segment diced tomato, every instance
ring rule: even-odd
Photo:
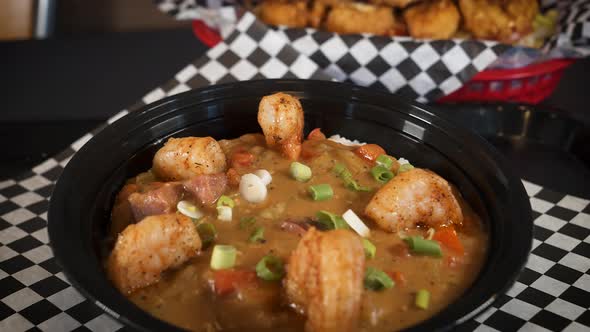
[[[304,141],[301,147],[301,158],[308,160],[318,156],[319,154],[315,149],[315,144],[309,141]]]
[[[373,162],[377,159],[377,157],[381,155],[386,154],[385,150],[383,148],[376,144],[366,144],[361,146],[360,146],[354,150],[355,154],[368,161]]]
[[[236,151],[238,152],[234,152],[231,158],[231,162],[230,163],[232,168],[248,167],[251,166],[255,159],[254,155],[248,152],[244,151]]]
[[[437,241],[447,248],[451,250],[456,254],[462,256],[464,253],[464,248],[456,232],[453,228],[442,228],[437,230],[433,237],[433,239]]]
[[[396,285],[405,285],[406,281],[406,279],[403,273],[399,271],[394,271],[386,273],[395,281]]]
[[[322,133],[320,128],[315,128],[309,133],[307,139],[310,140],[325,140],[326,138],[326,136]]]
[[[256,274],[254,271],[246,270],[236,270],[231,269],[227,270],[220,270],[214,271],[214,290],[216,294],[221,296],[229,294],[234,292],[237,288],[250,285],[253,285],[256,280]]]
[[[241,178],[240,174],[233,168],[229,168],[226,174],[228,179],[228,184],[231,186],[235,187],[239,185]]]

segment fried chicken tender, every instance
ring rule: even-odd
[[[397,175],[375,194],[365,209],[365,214],[374,220],[382,229],[392,232],[415,227],[419,224],[424,224],[431,227],[437,227],[452,224],[461,224],[463,220],[463,214],[460,206],[452,191],[450,184],[444,179],[432,171],[416,168]]]
[[[171,138],[158,150],[153,159],[153,171],[160,179],[168,181],[186,180],[198,175],[224,172],[226,168],[226,157],[221,147],[217,141],[211,137],[184,137],[182,138]]]
[[[287,275],[284,280],[287,296],[296,309],[307,316],[305,328],[306,332],[342,332],[356,330],[359,317],[365,267],[365,255],[360,237],[348,230],[337,230],[325,232],[318,231],[314,228],[310,228],[306,233],[292,253],[287,266]]]
[[[460,14],[454,3],[450,0],[430,0],[418,4],[405,10],[403,14],[410,35],[415,38],[444,39],[451,38],[456,32],[459,26],[460,18]]]
[[[393,35],[395,30],[395,21],[392,9],[388,7],[376,6],[359,3],[352,3],[350,4],[340,4],[334,7],[329,13],[326,20],[325,25],[326,30],[333,32],[347,34],[366,33],[370,33],[378,35]]]
[[[514,42],[531,31],[533,20],[539,12],[539,6],[536,0],[459,0],[459,5],[464,18],[464,25],[465,29],[473,34],[476,38],[485,39],[492,39],[510,43]]]
[[[378,5],[389,6],[397,8],[404,8],[413,3],[417,1],[415,0],[370,0],[369,2],[373,4]]]
[[[291,27],[305,27],[308,23],[308,14],[305,2],[301,1],[294,2],[272,1],[264,1],[259,7],[259,16],[262,21],[270,25],[281,25]]]
[[[119,235],[114,248],[109,257],[107,265],[107,271],[110,278],[118,289],[124,294],[128,294],[137,289],[156,283],[160,279],[162,272],[170,268],[177,267],[196,255],[201,246],[201,240],[191,219],[181,214],[174,213],[147,217],[138,223],[130,225]]]
[[[276,148],[283,153],[284,156],[292,160],[298,159],[301,150],[301,146],[303,134],[304,118],[303,110],[300,101],[293,96],[280,92],[262,98],[259,104],[258,118],[258,122],[262,129],[264,134],[267,146],[272,148]]]

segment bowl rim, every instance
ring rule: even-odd
[[[69,246],[64,244],[66,236],[56,225],[65,219],[63,211],[67,204],[66,192],[76,183],[71,174],[75,166],[82,162],[82,157],[92,151],[98,141],[121,127],[130,126],[135,129],[143,125],[139,121],[144,118],[156,119],[160,117],[164,117],[184,100],[194,98],[204,102],[221,94],[228,89],[255,88],[269,83],[277,87],[274,91],[301,91],[320,87],[332,89],[347,89],[348,94],[343,94],[342,100],[359,101],[361,96],[370,96],[382,102],[399,106],[401,110],[395,110],[415,117],[426,116],[436,120],[436,127],[446,128],[462,139],[469,139],[481,148],[502,172],[511,189],[514,203],[525,209],[519,211],[520,223],[527,223],[528,227],[521,226],[528,243],[521,245],[519,252],[520,257],[512,257],[511,273],[503,278],[504,282],[476,307],[451,321],[447,320],[444,326],[432,325],[431,321],[447,308],[427,319],[402,331],[449,330],[480,314],[499,300],[500,295],[504,294],[514,283],[525,266],[532,247],[533,233],[533,222],[530,203],[522,182],[515,174],[497,150],[480,136],[464,128],[456,126],[426,106],[400,98],[387,92],[340,82],[313,80],[283,79],[267,80],[245,81],[220,84],[193,90],[170,96],[149,104],[129,113],[103,129],[92,137],[68,162],[56,184],[51,199],[48,214],[48,230],[50,243],[56,260],[69,281],[78,291],[108,314],[128,326],[145,331],[155,330],[184,331],[180,328],[157,318],[132,305],[144,315],[135,312],[134,318],[143,318],[141,323],[118,312],[104,303],[104,295],[89,291],[80,279],[81,275],[74,264],[70,264],[68,256]],[[173,109],[161,112],[167,107]],[[281,89],[281,87],[292,87],[289,89]],[[104,272],[102,278],[106,279]],[[447,307],[458,301],[456,300]]]

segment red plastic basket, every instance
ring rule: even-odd
[[[437,102],[482,101],[507,101],[537,104],[551,94],[559,82],[565,68],[573,63],[574,59],[555,59],[515,69],[489,69],[476,74],[472,79],[459,89],[449,95],[440,98]],[[192,24],[194,35],[211,48],[221,41],[220,35],[200,20],[194,20]]]

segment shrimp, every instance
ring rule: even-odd
[[[305,330],[309,332],[349,331],[357,329],[363,288],[363,279],[365,268],[365,256],[360,238],[348,230],[337,230],[325,232],[319,232],[314,228],[310,228],[291,254],[287,268],[287,275],[284,281],[287,296],[293,307],[302,313],[307,315]]]
[[[158,150],[153,159],[153,171],[157,176],[163,180],[171,181],[186,180],[198,175],[205,174],[211,174],[225,172],[226,166],[226,157],[221,147],[217,141],[211,137],[185,137],[183,138],[170,138],[163,147]]]
[[[371,218],[382,228],[388,231],[393,232],[423,224],[433,227],[442,226],[448,224],[461,224],[463,220],[463,215],[459,204],[452,191],[451,187],[447,181],[433,172],[423,169],[416,168],[409,171],[399,174],[390,181],[375,194],[365,209],[365,214]]]
[[[532,24],[534,19],[539,12],[538,0],[459,0],[459,4],[464,20],[464,26],[466,30],[472,33],[476,38],[485,39],[495,39],[504,42],[514,42],[532,30]]]
[[[410,35],[415,38],[447,39],[452,37],[456,32],[459,26],[460,18],[460,14],[454,3],[450,0],[430,0],[411,7],[405,10],[403,15],[407,25]]]
[[[265,137],[266,142],[269,147],[276,147],[289,159],[294,160],[298,158],[301,151],[301,145],[303,134],[304,119],[303,110],[300,102],[293,96],[281,92],[263,97],[259,105],[258,118],[258,122],[262,129]]]
[[[197,254],[201,247],[201,240],[191,219],[181,214],[167,214],[147,217],[138,223],[130,225],[120,234],[112,251],[107,263],[107,271],[110,278],[118,289],[124,294],[128,294],[137,289],[156,283],[160,278],[163,271],[180,265]]]

